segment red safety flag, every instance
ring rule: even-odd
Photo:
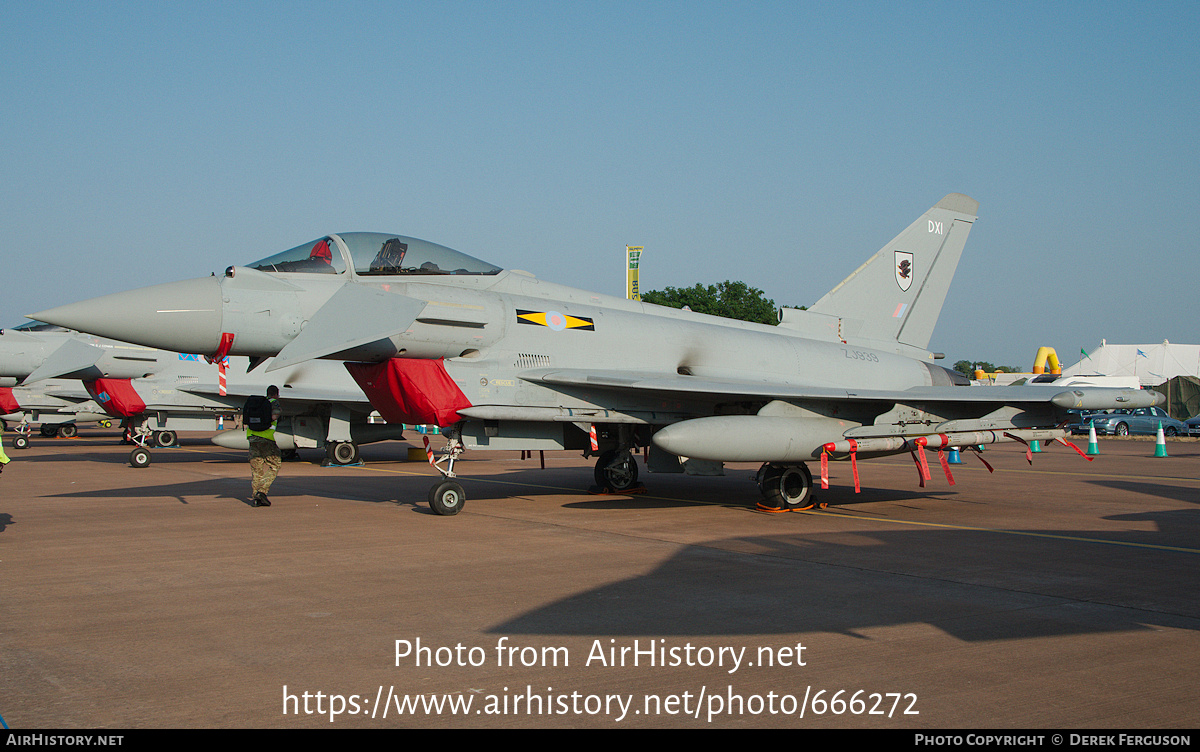
[[[856,494],[860,492],[860,487],[859,476],[857,468],[856,451],[857,453],[857,442],[853,439],[849,439],[850,455],[855,491]]]

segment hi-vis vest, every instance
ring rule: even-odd
[[[246,433],[248,438],[257,436],[265,439],[274,442],[275,429],[277,425],[277,421],[273,421],[270,428],[260,431],[255,431],[247,428]],[[270,401],[273,410],[277,408],[277,399],[271,397]]]

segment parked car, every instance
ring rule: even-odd
[[[1160,422],[1166,436],[1172,436],[1189,433],[1188,426],[1183,422],[1170,417],[1163,408],[1153,407],[1151,408],[1122,409],[1085,416],[1085,421],[1089,421],[1095,426],[1097,434],[1111,434],[1121,436],[1133,434],[1156,434]]]
[[[1087,411],[1076,409],[1071,409],[1067,411],[1070,416],[1066,428],[1069,429],[1072,435],[1085,435],[1089,433],[1088,421],[1097,414],[1092,411]]]
[[[1187,427],[1187,435],[1194,436],[1200,436],[1200,415],[1197,415],[1184,422]]]

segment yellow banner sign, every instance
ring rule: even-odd
[[[626,250],[627,254],[627,299],[640,301],[640,296],[638,276],[639,265],[643,247],[637,246],[627,246]]]

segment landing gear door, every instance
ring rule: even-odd
[[[294,442],[297,448],[316,448],[324,446],[325,432],[324,421],[317,416],[309,415],[300,415],[292,418]]]

